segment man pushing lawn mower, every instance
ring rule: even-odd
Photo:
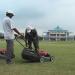
[[[4,37],[6,41],[7,46],[6,44],[6,50],[5,54],[6,58],[6,62],[7,64],[11,64],[12,62],[12,58],[14,58],[15,57],[14,52],[14,40],[15,36],[14,35],[14,31],[20,35],[22,34],[13,26],[12,21],[13,20],[11,20],[14,15],[15,14],[11,11],[10,10],[6,11],[6,16],[3,21],[3,25],[4,33]]]
[[[25,34],[25,38],[26,48],[19,42],[24,48],[22,52],[22,58],[28,60],[28,61],[37,62],[51,61],[53,60],[53,56],[52,56],[47,52],[43,50],[39,49],[39,37],[38,37],[36,29],[34,29],[30,26],[29,25],[26,29]],[[32,42],[34,46],[34,48],[32,48],[32,47]]]
[[[36,53],[38,53],[39,47],[39,39],[36,29],[31,26],[28,26],[25,31],[25,39],[26,47],[29,47],[27,48],[32,49],[32,43],[33,43],[35,50]]]
[[[21,43],[20,40],[19,41],[17,37],[16,40],[16,41],[21,44],[23,48],[22,53],[23,54],[21,54],[23,59],[28,61],[35,62],[42,62],[49,61],[53,61],[53,56],[52,56],[47,52],[43,50],[39,49],[39,37],[38,37],[36,29],[34,29],[30,26],[29,25],[26,29],[25,34],[25,38],[21,40],[25,41],[26,45],[26,46]],[[32,42],[34,46],[34,48],[32,48],[32,47]]]

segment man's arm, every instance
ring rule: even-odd
[[[13,28],[13,29],[17,34],[22,35],[16,28]]]
[[[28,40],[27,29],[25,31],[25,42],[27,48],[28,45]]]

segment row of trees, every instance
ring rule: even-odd
[[[20,39],[24,39],[24,37],[22,36],[20,36],[16,34],[14,35]],[[4,34],[2,33],[0,33],[0,39],[4,39]],[[39,40],[43,40],[43,37],[41,36],[39,36]],[[75,40],[75,36],[73,36],[74,41]]]
[[[25,39],[24,38],[23,36],[18,36],[20,35],[15,34],[15,36],[21,39]],[[0,39],[4,39],[4,34],[2,33],[0,33]],[[43,37],[39,36],[39,40],[43,40]]]
[[[3,39],[4,38],[4,34],[2,33],[0,33],[0,39]]]

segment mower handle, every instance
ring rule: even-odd
[[[18,43],[23,47],[26,48],[18,39],[17,35],[15,38]],[[22,40],[26,41],[23,39],[22,39]]]

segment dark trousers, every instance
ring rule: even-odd
[[[33,43],[36,53],[39,48],[39,42],[36,40],[32,40],[34,41],[28,41],[29,48],[32,49],[32,43]]]
[[[6,55],[6,60],[7,62],[11,62],[11,60],[14,55],[14,40],[6,40],[7,45],[6,48],[7,48]]]

